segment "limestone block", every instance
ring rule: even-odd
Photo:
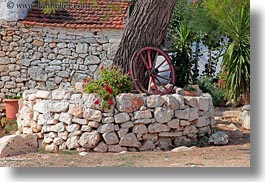
[[[1,138],[0,139],[0,157],[5,157],[17,155],[25,153],[34,152],[36,152],[38,147],[37,136],[33,135],[9,135]]]

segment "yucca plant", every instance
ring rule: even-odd
[[[226,98],[230,103],[235,104],[239,102],[243,98],[249,102],[250,90],[250,4],[249,0],[207,0],[206,3],[208,10],[210,14],[218,23],[220,28],[223,32],[229,39],[226,51],[223,58],[222,68],[222,72],[227,74],[225,87],[226,91]]]

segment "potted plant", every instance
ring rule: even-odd
[[[5,107],[6,111],[6,117],[7,119],[11,119],[16,120],[17,118],[16,119],[16,115],[18,112],[18,108],[19,108],[18,104],[18,100],[23,97],[21,96],[23,95],[19,95],[17,96],[7,96],[5,100],[4,98]]]
[[[187,85],[183,88],[184,92],[184,95],[187,96],[196,96],[197,95],[197,91],[196,88],[193,87],[189,85]]]

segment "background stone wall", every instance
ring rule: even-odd
[[[117,30],[107,29],[103,30],[97,29],[77,29],[58,27],[51,28],[51,27],[26,26],[19,22],[7,22],[0,19],[0,98],[10,95],[15,95],[29,89],[33,88],[49,90],[74,86],[74,83],[88,76],[97,77],[101,65],[107,66],[111,65],[124,30]]]
[[[52,91],[30,90],[24,92],[22,101],[20,99],[20,109],[17,120],[19,128],[18,134],[33,134],[38,136],[38,142],[40,147],[50,152],[55,152],[66,149],[92,150],[98,152],[142,151],[153,150],[167,150],[179,146],[189,146],[196,145],[203,140],[207,142],[208,138],[211,134],[215,121],[213,116],[214,110],[210,94],[202,94],[202,96],[194,97],[183,96],[179,94],[175,94],[162,96],[157,95],[145,96],[138,94],[121,94],[113,99],[114,103],[110,109],[102,109],[100,104],[96,104],[96,100],[101,100],[97,95],[78,92],[72,90],[58,89]]]

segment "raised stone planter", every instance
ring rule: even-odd
[[[62,90],[51,91],[30,90],[23,92],[23,101],[18,116],[18,120],[19,132],[25,134],[34,134],[38,136],[38,141],[43,149],[52,152],[57,152],[63,149],[83,149],[99,152],[142,151],[159,150],[169,150],[175,147],[186,145],[187,146],[196,145],[199,137],[209,136],[212,132],[212,128],[215,123],[213,115],[214,110],[211,97],[208,93],[197,97],[189,97],[176,94],[160,96],[159,95],[145,96],[138,94],[121,94],[114,98],[115,104],[113,108],[107,111],[94,104],[95,101],[98,97],[94,94],[88,94],[71,90]]]

